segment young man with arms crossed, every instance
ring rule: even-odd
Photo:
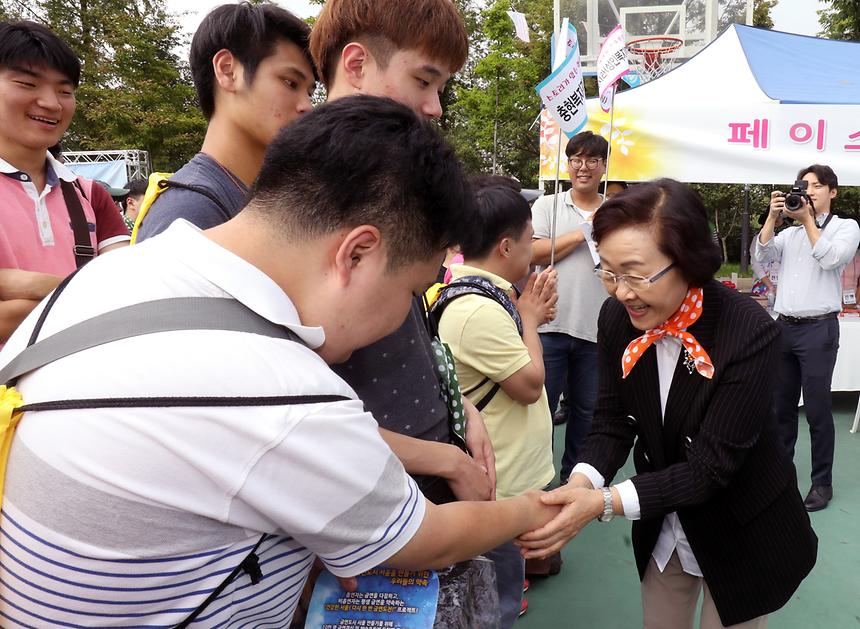
[[[760,263],[780,262],[780,278],[774,309],[778,314],[777,322],[782,330],[782,352],[774,398],[775,416],[787,450],[793,459],[798,431],[798,402],[802,391],[811,440],[811,487],[804,501],[807,511],[823,510],[832,498],[832,472],[835,443],[835,430],[832,413],[831,381],[839,344],[839,323],[837,317],[842,308],[841,272],[853,258],[860,242],[860,229],[855,221],[833,216],[831,205],[838,192],[838,177],[828,165],[812,165],[798,172],[798,178],[807,182],[807,196],[798,209],[788,210],[783,192],[773,191],[768,216],[758,238],[755,256]],[[776,222],[782,214],[797,221],[797,225],[774,235]]]
[[[75,111],[75,94],[80,78],[80,62],[69,46],[44,26],[30,22],[0,23],[0,199],[3,209],[0,224],[0,347],[35,306],[84,260],[128,244],[128,233],[116,207],[111,201],[108,212],[97,211],[93,206],[94,182],[78,177],[51,155],[48,149],[58,143],[69,126]],[[74,236],[70,211],[74,212],[89,235],[89,243],[82,249]],[[68,208],[63,189],[63,183],[81,208]]]
[[[597,395],[597,320],[601,305],[606,298],[605,290],[593,272],[596,263],[588,243],[591,216],[602,203],[599,187],[604,173],[608,142],[600,136],[587,131],[574,135],[567,144],[566,151],[572,186],[570,191],[558,195],[554,267],[558,273],[558,313],[554,320],[540,328],[548,400],[551,411],[555,411],[560,395],[564,393],[569,410],[566,422],[565,445],[560,473],[561,482],[565,484],[577,460],[579,448],[590,429]],[[553,208],[553,194],[537,199],[532,209],[535,236],[533,264],[546,267],[551,261],[551,232]]]
[[[273,4],[253,5],[244,2],[217,7],[204,18],[194,35],[190,55],[192,76],[203,113],[209,122],[201,151],[171,177],[171,182],[199,189],[169,188],[159,195],[140,222],[137,237],[138,242],[163,232],[176,218],[183,218],[204,229],[223,223],[239,211],[258,172],[267,146],[282,127],[311,109],[310,97],[315,87],[315,77],[307,49],[309,27],[293,14]]]
[[[411,108],[416,114],[429,120],[442,117],[440,97],[450,76],[462,66],[468,55],[468,42],[461,17],[450,0],[419,0],[407,3],[396,0],[328,0],[315,23],[310,42],[313,59],[331,102],[352,94],[389,97]],[[487,500],[494,496],[495,464],[491,446],[479,414],[468,401],[467,442],[472,458],[452,443],[447,407],[442,402],[422,306],[417,299],[403,325],[389,337],[354,353],[351,359],[335,369],[353,388],[383,429],[383,437],[428,497],[436,503],[458,500]]]
[[[256,545],[257,569],[241,573],[197,617],[194,627],[287,626],[315,555],[336,575],[350,577],[379,564],[412,569],[444,566],[479,553],[549,521],[558,510],[541,505],[539,491],[502,501],[460,502],[437,506],[426,500],[377,432],[377,425],[352,389],[328,367],[398,328],[416,295],[432,283],[445,250],[468,219],[471,193],[454,154],[432,127],[401,105],[377,98],[354,97],[324,106],[283,130],[270,147],[247,207],[228,223],[204,232],[179,220],[161,237],[87,266],[59,293],[38,335],[41,340],[97,315],[150,300],[197,297],[196,312],[217,299],[237,306],[243,323],[254,320],[263,331],[246,332],[242,326],[156,332],[89,347],[22,376],[16,384],[26,402],[97,398],[152,398],[152,408],[109,402],[96,408],[26,411],[12,443],[3,499],[0,546],[10,561],[0,566],[0,610],[4,627],[56,625],[100,626],[135,625],[176,626],[189,616]],[[26,347],[35,320],[17,331],[0,355],[0,370]],[[176,404],[158,407],[163,396],[213,399],[209,406]],[[351,169],[331,158],[336,147]],[[338,184],[356,192],[344,198]]]

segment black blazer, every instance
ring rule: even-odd
[[[626,379],[622,379],[621,356],[628,343],[642,333],[633,327],[623,306],[612,297],[601,307],[598,336],[598,398],[591,432],[579,459],[594,466],[609,482],[627,459],[631,446],[637,475],[632,479],[641,504],[641,520],[633,522],[633,544],[640,580],[644,575],[665,515],[676,511],[708,585],[723,624],[732,625],[775,611],[785,604],[816,562],[817,542],[797,487],[795,468],[778,439],[770,409],[779,349],[779,328],[755,301],[712,280],[704,286],[702,318],[688,329],[709,354],[716,369],[711,381],[694,372],[689,374],[680,355],[666,403],[665,418],[661,417],[656,351],[649,347]]]

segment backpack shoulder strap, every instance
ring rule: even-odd
[[[0,383],[13,384],[20,377],[49,363],[90,348],[131,337],[167,331],[208,329],[244,332],[301,342],[295,333],[262,317],[234,299],[207,297],[187,297],[183,298],[170,298],[139,303],[102,314],[74,325],[27,347],[0,371]]]
[[[72,278],[74,272],[55,290],[41,314],[27,347],[0,371],[0,382],[11,385],[21,376],[52,362],[86,349],[126,338],[165,331],[203,329],[236,331],[256,334],[303,343],[295,333],[264,318],[234,299],[206,297],[171,298],[144,302],[104,313],[74,325],[40,341],[36,340],[48,311]],[[297,395],[261,397],[191,397],[87,399],[42,402],[18,407],[17,412],[91,408],[146,407],[266,406],[333,402],[349,399],[339,395]],[[257,551],[269,534],[262,534],[252,549],[215,589],[177,627],[186,628],[243,572],[249,575],[252,584],[258,584],[263,577]]]
[[[147,188],[141,201],[140,207],[131,235],[131,244],[135,244],[137,240],[138,232],[143,221],[153,203],[166,188],[160,185],[162,181],[168,179],[173,173],[154,172],[149,175]]]
[[[225,220],[229,220],[232,216],[232,214],[222,201],[210,190],[201,186],[179,182],[172,179],[165,179],[158,184],[165,188],[172,188],[192,191],[206,197],[214,203],[220,209]]]
[[[496,291],[485,283],[484,278],[477,276],[465,276],[441,287],[437,298],[430,309],[431,315],[437,327],[445,309],[453,301],[465,295],[478,295],[494,301],[507,311],[512,317],[517,325],[518,331],[522,335],[521,323],[513,313],[511,305],[505,303]]]
[[[74,237],[75,244],[73,248],[73,252],[75,257],[76,267],[80,268],[95,257],[96,251],[92,244],[87,223],[87,219],[73,183],[61,180],[60,185],[66,208],[69,215]]]
[[[206,197],[216,205],[225,221],[231,219],[233,215],[223,202],[217,195],[210,190],[201,186],[179,182],[173,179],[166,173],[153,173],[150,177],[148,187],[141,204],[141,208],[135,221],[135,225],[132,233],[131,244],[135,244],[141,224],[152,206],[160,195],[169,188],[188,190]]]

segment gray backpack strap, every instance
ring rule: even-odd
[[[11,384],[20,377],[49,363],[90,348],[127,338],[161,332],[183,330],[219,330],[243,332],[301,342],[297,335],[283,326],[275,324],[256,313],[237,300],[230,298],[200,297],[169,298],[144,302],[104,313],[69,327],[26,348],[0,371],[0,384]]]

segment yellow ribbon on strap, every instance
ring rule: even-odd
[[[448,285],[444,283],[436,283],[426,290],[425,295],[427,303],[428,308],[433,306],[438,299],[441,293],[442,289]]]
[[[23,414],[22,412],[16,412],[17,408],[23,406],[23,400],[19,392],[13,387],[8,387],[0,384],[0,504],[2,501],[6,471],[9,454],[15,430]]]

